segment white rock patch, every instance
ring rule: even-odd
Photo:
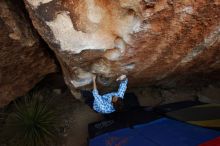
[[[103,9],[96,5],[95,4],[94,0],[86,0],[88,11],[87,10],[87,15],[90,21],[94,23],[99,23],[101,20],[103,16],[104,11],[103,10]]]
[[[73,26],[73,24],[69,15],[68,16],[68,12],[64,11],[64,12],[57,14],[55,20],[46,23],[51,29],[52,30],[55,37],[55,38],[60,45],[62,50],[69,51],[73,53],[79,53],[83,50],[90,49],[106,49],[113,48],[114,46],[114,37],[111,36],[111,34],[104,33],[101,31],[97,31],[93,33],[84,33],[80,31],[75,30]]]
[[[100,59],[102,60],[98,60],[100,61],[94,63],[91,68],[93,74],[94,73],[99,74],[104,74],[102,75],[108,76],[111,72],[111,68],[110,64],[109,64],[104,60]]]
[[[37,8],[39,5],[51,2],[53,0],[27,0],[29,4],[30,4],[35,8]]]
[[[184,12],[188,14],[192,14],[193,12],[193,7],[191,6],[186,6],[188,7],[184,7],[182,10],[182,12]]]
[[[75,73],[77,77],[77,78],[82,79],[88,79],[92,78],[92,74],[91,73],[84,70],[80,68],[77,68],[75,71]]]
[[[108,51],[104,54],[105,58],[109,59],[107,60],[115,61],[119,60],[120,56],[121,56],[121,52],[117,49],[113,49],[115,50],[106,50]]]
[[[90,84],[92,81],[92,74],[89,72],[87,72],[80,68],[77,68],[75,71],[75,75],[76,75],[75,79],[70,81],[72,85],[76,88],[84,86]]]
[[[184,58],[181,62],[181,64],[183,64],[187,63],[191,61],[200,54],[207,48],[211,47],[212,45],[218,41],[220,41],[220,30],[218,26],[217,30],[216,30],[209,35],[209,36],[205,38],[203,42],[198,45],[197,47],[192,49],[193,50],[189,52]]]
[[[121,54],[125,53],[126,45],[124,41],[120,38],[119,38],[115,40],[115,48],[119,49],[121,53]]]
[[[117,24],[118,27],[116,28],[119,36],[127,43],[129,43],[131,40],[130,34],[139,32],[140,30],[141,32],[141,23],[142,23],[138,16],[133,15],[129,15],[124,18],[118,21]]]
[[[129,64],[126,65],[122,67],[125,69],[128,70],[133,70],[134,69],[136,65],[133,63]]]
[[[175,12],[180,14],[180,21],[183,22],[184,22],[185,18],[190,15],[193,14],[193,10],[194,11],[192,6],[188,6],[184,7],[180,9],[179,9]]]
[[[77,88],[90,84],[92,81],[92,79],[84,80],[80,79],[82,80],[72,80],[70,81],[72,85],[76,88]]]

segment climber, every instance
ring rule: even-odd
[[[125,92],[127,88],[128,79],[127,79],[126,75],[122,75],[119,77],[118,77],[116,81],[120,81],[120,83],[119,88],[117,92],[113,92],[102,95],[99,94],[96,85],[96,77],[94,74],[93,79],[93,92],[92,92],[94,97],[93,108],[96,111],[103,114],[109,114],[116,111],[121,111],[123,109],[124,105],[123,100]]]

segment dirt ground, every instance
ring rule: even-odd
[[[62,142],[62,146],[86,146],[87,142],[88,132],[87,128],[88,124],[102,119],[102,116],[92,111],[89,106],[88,106],[80,101],[76,100],[71,94],[71,93],[67,91],[64,95],[57,96],[57,102],[59,106],[60,110],[64,113],[61,116],[62,120],[61,121],[61,129],[60,133],[62,138],[63,136]],[[58,97],[62,96],[62,98]]]

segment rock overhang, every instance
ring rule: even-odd
[[[56,47],[52,47],[59,57],[63,68],[67,68],[66,79],[70,86],[77,87],[81,87],[91,83],[91,76],[79,77],[76,73],[78,69],[89,74],[93,73],[108,78],[113,78],[122,73],[128,74],[133,80],[131,81],[133,85],[150,81],[159,81],[168,78],[181,70],[185,73],[192,72],[191,66],[196,65],[195,61],[201,56],[204,56],[207,49],[210,55],[206,57],[214,62],[218,62],[218,59],[210,58],[211,54],[215,54],[219,57],[219,52],[217,48],[219,41],[215,41],[212,36],[219,28],[219,4],[214,1],[208,4],[203,1],[194,2],[188,1],[177,1],[161,0],[157,1],[139,0],[135,1],[127,0],[113,1],[107,0],[103,1],[99,0],[85,0],[80,2],[76,0],[67,0],[63,1],[59,0],[47,1],[49,2],[39,0],[39,4],[36,8],[30,3],[26,2],[33,21],[38,23],[36,27],[40,33],[49,44],[56,44]],[[42,32],[40,27],[50,31],[52,38],[47,36]],[[88,52],[90,60],[84,58],[75,56],[82,56],[83,52]],[[209,15],[215,16],[216,20],[209,20]],[[43,8],[52,13],[45,15],[39,12],[47,12]],[[205,46],[198,52],[198,45]],[[214,37],[219,40],[219,33]],[[209,27],[204,26],[203,23],[208,23]],[[96,55],[97,51],[102,52]],[[206,42],[211,42],[208,46]],[[206,9],[210,9],[209,13]]]

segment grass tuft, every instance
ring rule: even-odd
[[[49,102],[46,102],[37,98],[38,94],[33,95],[26,97],[21,101],[15,102],[15,110],[11,113],[8,116],[5,122],[3,129],[3,135],[4,141],[10,144],[10,145],[27,146],[45,146],[52,145],[52,144],[55,140],[57,136],[56,132],[57,128],[57,115],[55,111],[49,106]]]

